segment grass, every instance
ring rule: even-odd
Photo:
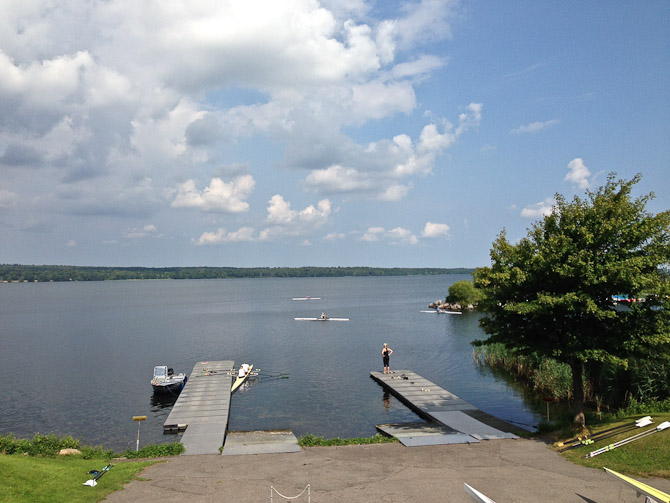
[[[91,470],[100,470],[109,463],[109,459],[84,459],[78,456],[40,457],[17,455],[0,455],[0,501],[7,503],[50,503],[56,501],[75,503],[91,503],[100,501],[113,492],[122,489],[125,484],[137,478],[137,473],[156,461],[123,462],[116,464],[99,479],[97,487],[89,487],[81,484],[94,477],[87,472]]]
[[[311,434],[307,434],[299,439],[299,445],[302,447],[331,446],[354,445],[389,443],[399,442],[397,439],[378,434],[372,437],[358,437],[346,439],[336,438],[326,439],[323,437],[315,436]]]
[[[664,421],[670,421],[670,413],[652,414],[653,424],[649,426],[624,432],[592,444],[564,451],[561,455],[575,464],[601,469],[605,467],[632,476],[670,478],[670,428],[658,432],[592,458],[585,459],[584,456],[591,452],[639,433],[656,427]],[[604,430],[620,425],[629,424],[647,414],[628,416],[606,424],[599,425],[592,430],[592,435]]]

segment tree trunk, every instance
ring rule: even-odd
[[[573,360],[570,365],[572,372],[573,404],[574,417],[573,424],[576,427],[585,428],[584,403],[583,370],[583,363],[579,360]]]

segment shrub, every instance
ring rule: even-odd
[[[116,456],[112,449],[105,450],[102,446],[81,446],[79,441],[69,436],[58,437],[54,433],[47,435],[36,434],[32,439],[16,439],[13,434],[0,436],[0,454],[27,454],[31,456],[56,456],[61,449],[72,448],[81,450],[83,459],[110,459]],[[180,455],[186,450],[180,442],[175,442],[170,444],[147,445],[138,451],[127,451],[121,455],[128,458],[147,458]]]
[[[446,299],[447,303],[457,303],[466,306],[471,304],[475,306],[481,297],[481,294],[480,290],[476,288],[473,282],[468,280],[462,280],[454,283],[449,287]]]
[[[128,450],[123,453],[122,456],[128,458],[148,458],[172,456],[179,455],[186,451],[184,447],[180,442],[174,442],[169,444],[154,444],[143,447],[138,451],[134,451]]]

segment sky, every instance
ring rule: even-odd
[[[432,0],[407,1],[329,0],[0,0],[0,263],[162,267],[177,266],[269,266],[479,267],[489,265],[491,245],[503,228],[512,242],[526,235],[528,228],[550,210],[555,193],[571,199],[605,184],[609,172],[627,180],[641,173],[634,195],[656,194],[646,208],[653,214],[670,208],[670,2],[664,0],[602,2],[521,0],[512,2]]]

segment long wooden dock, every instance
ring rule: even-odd
[[[234,361],[204,361],[196,363],[184,387],[163,426],[165,431],[185,431],[180,441],[186,449],[185,454],[217,454],[224,443],[229,417]]]
[[[511,432],[516,429],[511,425],[480,410],[475,406],[419,375],[409,370],[398,370],[391,374],[374,371],[370,373],[371,377],[421,416],[449,429],[441,433],[451,438],[450,443],[508,438],[519,438]],[[388,431],[398,431],[391,425],[386,425]],[[414,437],[418,436],[415,431]]]

